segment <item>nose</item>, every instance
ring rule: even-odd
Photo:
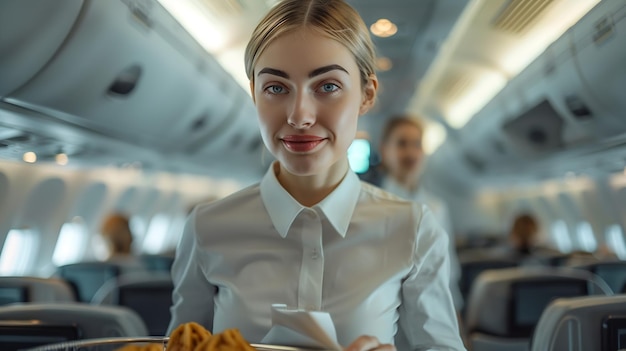
[[[307,94],[302,92],[295,95],[294,101],[292,103],[291,110],[288,116],[287,123],[291,126],[296,129],[307,129],[311,127],[315,124],[316,120],[315,104]]]

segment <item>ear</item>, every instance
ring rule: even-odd
[[[359,115],[362,115],[366,113],[372,108],[375,103],[377,94],[378,84],[377,76],[375,74],[371,74],[368,78],[368,82],[365,85],[363,91],[363,99],[359,111]]]
[[[253,101],[254,104],[256,104],[255,93],[255,89],[254,80],[252,79],[250,79],[249,84],[251,94]]]

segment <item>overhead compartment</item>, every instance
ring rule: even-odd
[[[599,145],[611,138],[626,134],[626,68],[626,0],[602,1],[517,76],[491,101],[475,117],[461,132],[465,147],[480,150],[485,160],[494,160],[493,146],[512,151],[507,160],[497,161],[513,163],[517,160],[530,160],[564,151]],[[477,137],[479,130],[491,130],[491,136]],[[490,146],[490,140],[499,141]]]
[[[79,17],[84,1],[80,0],[57,0],[53,1],[45,0],[1,0],[0,8],[0,99],[26,83],[34,76],[49,62],[65,41]]]
[[[61,48],[41,71],[20,88],[6,98],[7,102],[42,112],[61,121],[92,130],[109,137],[155,148],[165,150],[185,140],[195,122],[208,128],[219,125],[228,114],[234,98],[221,90],[224,85],[233,80],[182,28],[156,1],[122,0],[108,1],[86,0],[81,14]],[[202,117],[202,110],[206,110],[206,117]],[[27,0],[30,5],[34,5],[34,0]]]

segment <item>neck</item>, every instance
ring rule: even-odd
[[[295,175],[291,173],[280,164],[275,170],[278,181],[294,199],[304,206],[311,207],[322,201],[327,196],[336,188],[345,176],[349,166],[347,158],[341,160],[334,164],[324,172],[319,174],[304,176]]]
[[[410,191],[415,191],[417,188],[418,183],[419,179],[416,175],[412,174],[392,174],[392,178],[401,186],[406,189]]]

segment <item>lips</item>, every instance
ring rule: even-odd
[[[281,140],[287,149],[291,151],[300,153],[307,152],[314,150],[317,146],[324,142],[327,139],[318,136],[310,135],[288,135],[281,138]]]

